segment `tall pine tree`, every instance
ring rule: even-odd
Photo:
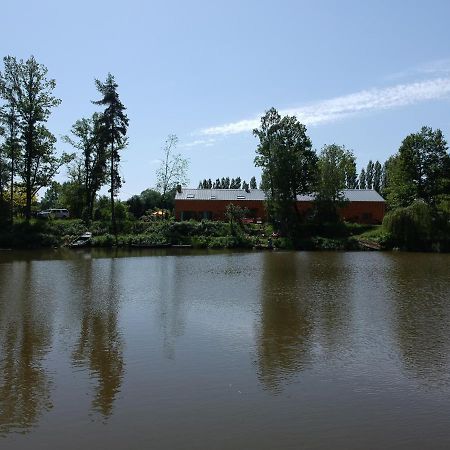
[[[120,151],[125,148],[127,141],[126,135],[129,122],[127,115],[125,113],[125,107],[120,100],[117,90],[118,86],[115,81],[114,76],[109,73],[104,83],[95,79],[96,88],[102,96],[100,100],[92,102],[95,104],[105,106],[105,110],[100,114],[98,119],[101,141],[106,148],[109,161],[109,171],[111,211],[112,230],[115,236],[117,236],[117,228],[115,210],[115,199],[122,184],[122,180],[119,171],[120,155]]]

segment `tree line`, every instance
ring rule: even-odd
[[[305,219],[297,208],[296,196],[315,193],[314,219],[320,222],[335,222],[339,220],[338,208],[344,205],[346,200],[343,192],[344,188],[375,189],[385,197],[389,209],[407,208],[418,202],[426,205],[429,218],[447,226],[450,215],[450,158],[447,144],[441,130],[423,126],[419,132],[408,135],[402,142],[398,151],[382,165],[379,161],[369,161],[367,167],[362,169],[358,178],[356,170],[356,160],[353,152],[337,144],[325,145],[318,154],[313,150],[311,141],[306,132],[306,127],[293,116],[282,116],[272,107],[261,119],[260,127],[252,132],[259,141],[256,151],[255,165],[262,170],[261,188],[266,192],[269,217],[277,228],[288,235],[295,236],[297,227]]]
[[[253,176],[248,184],[245,180],[241,180],[241,177],[232,178],[228,177],[217,178],[213,183],[211,178],[200,181],[198,185],[198,189],[242,189],[247,191],[250,189],[257,189],[257,184],[256,177]]]
[[[2,101],[0,109],[0,131],[3,139],[0,146],[0,205],[3,222],[7,217],[12,224],[15,211],[14,195],[17,190],[25,194],[25,205],[23,211],[26,220],[30,221],[32,203],[40,189],[52,185],[54,177],[63,165],[69,165],[69,178],[79,199],[81,213],[87,222],[92,220],[93,204],[97,194],[102,186],[109,185],[111,218],[113,232],[116,233],[115,200],[122,184],[120,172],[120,154],[127,144],[128,119],[117,91],[118,86],[113,75],[108,74],[105,82],[94,80],[101,99],[91,102],[103,108],[90,117],[77,120],[71,130],[71,136],[65,136],[64,140],[72,145],[79,153],[57,155],[55,137],[46,126],[53,109],[61,103],[61,99],[54,96],[53,92],[56,86],[55,80],[48,77],[48,69],[32,56],[25,61],[8,56],[3,59],[4,69],[0,73],[0,97]]]

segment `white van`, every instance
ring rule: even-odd
[[[44,218],[50,218],[48,217],[57,218],[69,218],[70,214],[68,210],[66,209],[59,209],[53,208],[55,209],[52,209],[41,211],[37,213],[37,217]]]

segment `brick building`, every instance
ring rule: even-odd
[[[183,189],[175,195],[175,216],[177,220],[201,219],[224,220],[227,205],[232,203],[248,210],[248,218],[266,220],[265,201],[265,195],[262,190],[254,189],[247,191],[240,189]],[[355,189],[343,190],[348,203],[338,211],[343,220],[352,222],[376,224],[382,222],[385,212],[385,201],[375,190]],[[304,215],[313,208],[314,195],[297,196],[297,207]]]

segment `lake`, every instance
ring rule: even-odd
[[[60,250],[26,252],[0,251],[0,448],[5,449],[144,449],[273,449],[450,448],[450,255],[385,252],[234,252],[181,250],[99,250],[76,251]]]

